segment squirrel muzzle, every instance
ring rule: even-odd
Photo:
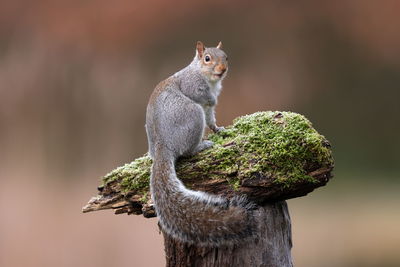
[[[222,77],[225,72],[226,72],[227,68],[228,67],[224,64],[219,64],[215,67],[214,72],[215,70],[215,75],[220,76],[218,77]]]

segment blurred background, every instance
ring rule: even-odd
[[[400,108],[400,2],[395,0],[305,1],[158,1],[154,0],[116,1],[37,0],[33,1],[2,0],[0,7],[0,267],[29,266],[97,266],[164,266],[163,244],[155,219],[145,219],[140,216],[116,216],[110,211],[82,214],[81,207],[94,195],[101,176],[118,166],[131,161],[147,151],[147,143],[144,127],[145,110],[148,98],[157,83],[187,65],[194,56],[196,40],[200,40],[211,47],[222,41],[230,61],[230,69],[217,110],[217,122],[228,126],[235,117],[263,110],[293,111],[304,114],[332,144],[336,162],[335,177],[328,185],[304,197],[288,201],[293,223],[293,255],[295,266],[400,266],[399,246],[400,242],[400,158],[399,154]]]

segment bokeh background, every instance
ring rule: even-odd
[[[158,1],[154,0],[118,1],[37,0],[33,1],[1,0],[0,6],[0,267],[29,266],[35,267],[60,266],[164,266],[162,239],[154,219],[145,219],[139,216],[116,216],[110,211],[82,215],[81,208],[96,191],[101,175],[147,152],[147,144],[144,127],[145,110],[148,98],[157,83],[188,64],[194,55],[195,41],[200,40],[213,47],[221,40],[230,60],[230,69],[217,110],[217,119],[221,125],[229,125],[234,117],[262,110],[287,110],[304,114],[332,144],[336,161],[335,177],[328,185],[304,197],[288,201],[293,223],[293,257],[296,266],[400,266],[400,143],[399,139],[400,123],[400,2],[395,0],[320,1],[316,0],[292,1]]]

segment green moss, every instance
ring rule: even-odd
[[[286,187],[303,179],[312,183],[315,179],[308,175],[309,172],[320,168],[333,166],[333,160],[329,144],[324,137],[315,130],[310,122],[302,115],[290,112],[258,112],[253,114],[237,118],[232,126],[228,127],[225,131],[215,134],[211,134],[207,137],[215,143],[213,148],[203,151],[191,158],[180,160],[177,165],[177,172],[185,174],[179,177],[189,180],[206,174],[209,179],[221,179],[221,176],[226,178],[228,182],[234,189],[238,189],[242,179],[249,178],[256,174],[267,177],[274,177],[274,182]],[[111,172],[104,177],[103,182],[108,183],[119,179],[123,191],[147,191],[149,182],[151,161],[148,156],[144,156]]]
[[[119,181],[122,189],[127,192],[135,190],[138,191],[146,191],[149,189],[150,169],[152,162],[149,156],[147,154],[141,157],[130,163],[128,163],[112,171],[103,177],[102,181],[104,185],[115,181]]]
[[[140,202],[145,203],[147,203],[149,199],[149,195],[147,191],[143,193],[141,199],[140,197]]]

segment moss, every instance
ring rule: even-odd
[[[147,203],[149,199],[149,195],[147,191],[143,193],[141,199],[140,197],[140,202],[145,203]]]
[[[256,113],[237,118],[232,126],[228,127],[223,132],[207,136],[215,143],[213,148],[203,151],[189,159],[180,160],[177,165],[177,172],[186,174],[181,176],[188,180],[206,174],[209,179],[221,179],[221,172],[235,191],[239,188],[242,179],[248,178],[257,175],[274,178],[274,183],[280,184],[284,187],[289,187],[300,180],[313,182],[314,178],[308,175],[309,172],[320,168],[333,166],[333,160],[329,144],[324,137],[313,128],[311,123],[302,115],[290,112],[269,112]],[[147,192],[149,183],[151,160],[147,155],[118,168],[106,175],[103,179],[103,183],[108,183],[119,179],[123,191],[134,191]]]
[[[110,183],[114,181],[119,181],[121,188],[125,191],[148,191],[149,187],[150,169],[152,162],[149,156],[147,154],[141,157],[130,163],[128,163],[123,166],[117,168],[106,175],[102,178],[103,185]]]

